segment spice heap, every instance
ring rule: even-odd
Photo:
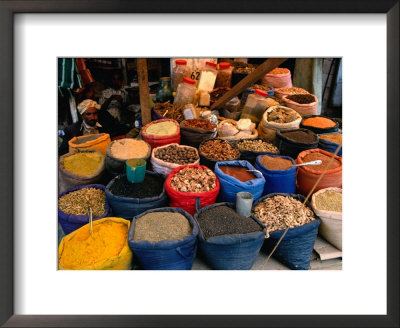
[[[85,188],[70,192],[59,198],[58,203],[58,208],[63,212],[67,214],[80,215],[87,215],[89,206],[91,207],[93,216],[99,216],[105,213],[105,204],[106,196],[104,191],[100,189],[94,188]]]
[[[240,215],[234,210],[227,206],[217,206],[215,207],[203,212],[197,218],[198,223],[205,239],[216,236],[235,234],[243,234],[262,231],[263,229],[258,223],[249,217],[247,217]]]
[[[238,146],[241,151],[265,152],[278,153],[279,151],[277,147],[272,144],[265,141],[258,139],[259,140],[254,140],[248,139],[250,140],[243,140],[238,143]]]
[[[296,131],[286,132],[282,131],[281,134],[287,138],[293,141],[303,143],[312,143],[316,141],[316,136],[312,134],[305,131],[300,130]]]
[[[210,94],[210,100],[212,103],[217,101],[220,98],[227,92],[230,90],[227,88],[219,88],[214,91],[211,91]]]
[[[185,167],[174,175],[171,180],[171,188],[178,191],[183,192],[192,192],[196,193],[207,192],[213,190],[217,186],[216,181],[216,177],[214,173],[210,169],[206,168],[196,167]]]
[[[317,195],[316,194],[315,201],[315,205],[317,209],[322,210],[337,212],[342,212],[342,193],[330,190],[324,192]]]
[[[330,141],[338,144],[342,144],[342,134],[340,133],[337,133],[335,134],[320,135],[319,138],[322,139]]]
[[[265,167],[270,170],[286,170],[292,167],[293,163],[289,160],[281,157],[263,156],[260,160],[261,164]]]
[[[210,121],[205,119],[190,119],[183,121],[183,125],[190,128],[194,128],[201,129],[205,130],[212,131],[216,129],[216,125]]]
[[[284,123],[290,123],[300,118],[299,114],[293,110],[289,108],[281,107],[277,107],[272,110],[272,111],[268,113],[268,121],[271,122],[283,124]]]
[[[255,84],[253,85],[248,88],[253,89],[255,89],[253,90],[257,89],[265,91],[268,91],[272,89],[270,87],[258,84]]]
[[[238,149],[233,147],[231,144],[223,140],[213,139],[215,140],[209,140],[202,144],[200,148],[200,152],[206,157],[214,160],[221,161],[229,160],[234,159],[238,157],[240,153]]]
[[[160,136],[161,135],[171,135],[176,133],[177,131],[177,126],[175,122],[171,121],[162,121],[164,122],[154,123],[148,126],[145,132],[147,133],[147,134]]]
[[[290,72],[289,69],[285,68],[280,68],[278,67],[274,69],[267,73],[270,74],[274,74],[272,75],[279,74],[286,74]]]
[[[243,182],[245,182],[251,180],[256,179],[256,177],[253,173],[249,172],[249,170],[247,167],[243,167],[226,165],[222,165],[218,167],[223,173],[231,176]]]
[[[300,201],[290,197],[278,195],[265,199],[257,205],[255,206],[254,211],[255,216],[266,225],[268,233],[288,228],[298,227],[311,222],[315,219],[314,214],[311,209],[304,205]]]
[[[146,198],[155,197],[159,196],[162,192],[165,179],[163,177],[146,174],[142,183],[132,183],[127,180],[126,175],[116,177],[113,183],[110,187],[109,190],[113,195],[131,198]]]
[[[149,145],[145,142],[140,140],[136,140],[128,138],[124,138],[126,139],[122,139],[114,141],[110,149],[111,156],[122,160],[126,160],[132,158],[145,158],[148,154],[150,149]]]
[[[63,162],[64,169],[72,173],[77,175],[88,176],[93,175],[97,171],[98,171],[101,165],[103,160],[101,155],[95,152],[77,152],[70,156],[64,157]]]
[[[157,113],[165,118],[168,118],[173,119],[179,122],[180,122],[184,119],[182,109],[184,108],[181,106],[177,106],[167,101],[168,102],[160,103],[155,103],[154,105],[154,109]]]
[[[302,123],[304,126],[308,126],[318,128],[330,128],[336,126],[336,122],[333,121],[327,118],[321,117],[311,117],[303,120]]]
[[[167,240],[181,240],[192,233],[192,228],[187,218],[183,215],[179,213],[167,212],[153,212],[145,215],[136,220],[133,239],[136,241],[142,241],[157,242]]]
[[[305,90],[301,88],[295,87],[292,87],[288,88],[281,88],[280,87],[279,92],[293,94],[307,94],[309,93]]]
[[[128,225],[110,221],[106,221],[99,224],[93,225],[92,235],[90,236],[89,225],[87,225],[77,231],[73,238],[64,244],[63,251],[60,258],[60,266],[64,268],[83,268],[115,257],[119,255],[127,242]]]
[[[156,149],[154,156],[159,159],[170,163],[174,163],[182,165],[195,163],[199,158],[198,154],[194,148],[190,147],[185,147],[181,146],[181,147],[174,145],[168,145],[170,146],[163,147],[159,149]]]
[[[308,104],[312,103],[316,101],[313,95],[309,94],[297,94],[293,95],[290,95],[286,97],[288,99],[299,104]]]
[[[319,165],[314,165],[310,166],[310,169],[318,171],[322,171],[328,163],[331,157],[326,155],[319,152],[312,152],[303,157],[302,160],[304,162],[314,161],[316,160],[320,160],[323,162]],[[328,169],[334,169],[340,166],[341,165],[340,161],[335,158],[329,166]]]
[[[91,141],[95,140],[103,136],[104,134],[105,133],[101,133],[99,134],[94,134],[81,136],[77,138],[77,139],[72,142],[74,144],[82,144]]]

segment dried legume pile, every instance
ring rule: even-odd
[[[114,257],[118,256],[127,242],[128,227],[125,224],[109,221],[94,225],[93,229],[91,236],[88,225],[80,229],[71,240],[65,243],[60,259],[60,265],[65,268],[90,266]]]
[[[319,137],[320,139],[324,139],[338,144],[342,144],[342,134],[340,133],[336,133],[338,134],[324,135],[320,135]]]
[[[309,94],[297,94],[293,95],[290,95],[286,97],[286,98],[299,104],[307,104],[315,102],[315,99],[313,95]]]
[[[235,178],[243,182],[244,182],[255,179],[256,177],[253,173],[249,172],[247,167],[243,167],[226,165],[222,165],[218,167],[222,172]]]
[[[303,157],[302,160],[304,162],[314,161],[316,160],[320,160],[323,162],[319,165],[315,165],[309,166],[310,169],[320,171],[324,170],[325,167],[328,163],[331,157],[326,155],[319,152],[312,152]],[[329,166],[328,169],[334,169],[340,166],[341,165],[340,161],[335,158]]]
[[[191,119],[187,120],[184,120],[182,124],[187,127],[192,128],[202,129],[205,130],[212,131],[216,129],[216,125],[210,121],[205,119]]]
[[[293,94],[305,94],[309,93],[305,90],[301,88],[293,87],[289,87],[291,88],[282,88],[278,90],[281,92]]]
[[[315,201],[316,207],[317,209],[322,210],[337,212],[342,212],[342,193],[330,190],[319,194],[315,197]]]
[[[299,142],[302,143],[312,143],[316,141],[316,137],[313,135],[304,131],[293,131],[289,132],[281,132],[283,136],[284,136],[293,141]]]
[[[270,74],[286,74],[291,71],[288,70],[290,69],[284,68],[280,68],[278,67],[274,69],[267,73]]]
[[[93,152],[79,152],[69,156],[68,156],[63,159],[63,163],[64,169],[74,174],[79,175],[86,176],[93,175],[97,171],[98,171],[100,167],[103,160],[99,153]]]
[[[287,159],[279,157],[263,156],[260,160],[261,164],[270,170],[286,170],[292,167],[293,165],[291,161]]]
[[[179,164],[183,165],[188,164],[192,164],[198,160],[199,158],[198,154],[194,148],[188,147],[181,147],[174,145],[170,145],[156,150],[154,156],[159,159],[171,163]]]
[[[267,226],[267,232],[271,232],[289,228],[298,227],[311,222],[315,219],[313,211],[308,207],[304,205],[300,201],[290,197],[279,195],[264,199],[264,200],[254,207],[254,215]]]
[[[261,226],[251,218],[240,215],[234,210],[227,206],[217,206],[199,214],[197,220],[201,230],[205,239],[216,236],[236,234],[244,234],[261,231],[263,230]]]
[[[133,239],[136,241],[141,241],[143,240],[151,242],[157,242],[167,240],[181,240],[192,233],[192,228],[187,218],[183,215],[179,213],[167,212],[153,212],[145,215],[135,221],[135,226]]]
[[[284,123],[289,123],[294,121],[300,118],[299,114],[293,110],[288,108],[281,107],[277,107],[272,110],[272,111],[268,113],[268,121],[271,122],[283,124]]]
[[[126,160],[132,158],[144,158],[149,152],[149,145],[143,141],[126,138],[124,139],[114,141],[112,145],[110,150],[111,156],[122,160]]]
[[[252,151],[257,152],[265,152],[278,153],[279,151],[277,147],[272,144],[262,140],[243,140],[237,143],[240,150]]]
[[[253,90],[257,89],[265,91],[268,91],[272,89],[270,87],[258,84],[253,84],[255,85],[248,87],[251,89],[255,89]]]
[[[63,212],[67,214],[80,215],[87,215],[89,206],[91,207],[93,216],[99,216],[105,213],[105,204],[106,196],[104,191],[100,189],[94,188],[84,188],[79,190],[73,191],[59,198],[58,203],[58,208]]]
[[[321,117],[309,117],[311,118],[304,119],[302,122],[303,125],[318,128],[328,128],[333,127],[337,124],[335,122],[327,118]]]
[[[194,167],[185,167],[174,175],[171,180],[171,188],[178,191],[183,192],[196,192],[194,193],[207,192],[213,190],[216,186],[216,177],[214,173],[210,169],[206,168]]]
[[[155,103],[154,105],[154,109],[157,113],[165,118],[168,118],[173,119],[179,122],[180,122],[184,119],[182,110],[184,106],[177,106],[167,101],[168,102],[160,103]]]
[[[215,160],[221,161],[233,159],[238,157],[240,153],[238,149],[234,148],[231,144],[223,140],[214,139],[216,140],[209,140],[204,143],[200,148],[200,152],[206,157]]]
[[[163,122],[155,123],[148,126],[145,132],[148,134],[155,135],[169,135],[173,134],[177,132],[177,127],[175,123],[176,122],[169,121],[165,121]]]
[[[165,179],[160,176],[154,176],[147,173],[142,183],[132,183],[127,180],[126,175],[116,177],[113,183],[110,187],[109,190],[113,195],[131,198],[147,198],[159,196],[162,192]]]

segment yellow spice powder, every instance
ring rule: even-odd
[[[89,225],[86,225],[77,232],[72,239],[64,243],[64,248],[60,258],[60,266],[67,269],[70,268],[84,268],[114,257],[118,256],[127,242],[128,226],[124,224],[110,221],[107,221],[93,226],[93,232],[91,236],[89,230]]]
[[[94,152],[79,152],[63,159],[63,163],[65,170],[66,170],[74,174],[79,175],[85,176],[94,174],[100,167],[102,161],[102,157],[98,154]]]
[[[148,134],[157,135],[168,135],[173,134],[177,132],[177,127],[175,123],[171,121],[166,121],[164,122],[156,123],[152,124],[146,129],[146,133]]]

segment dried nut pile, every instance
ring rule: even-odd
[[[92,210],[93,216],[99,216],[105,213],[105,204],[106,196],[104,191],[100,189],[92,188],[84,188],[79,190],[73,191],[59,198],[58,203],[58,208],[63,212],[67,214],[80,215],[88,215],[88,207],[90,206]]]
[[[272,89],[270,87],[258,84],[253,84],[255,85],[248,87],[251,89],[255,89],[253,90],[257,89],[265,91],[268,91]]]
[[[157,158],[166,162],[179,164],[183,165],[187,164],[191,164],[195,162],[199,159],[198,153],[196,152],[195,148],[172,145],[168,145],[170,146],[163,147],[159,149],[156,149],[154,156]]]
[[[167,101],[168,102],[160,103],[155,103],[154,105],[154,109],[157,113],[165,118],[168,118],[173,119],[179,122],[183,121],[184,119],[182,109],[184,108],[181,106],[177,106]]]
[[[265,199],[254,208],[254,215],[267,226],[267,232],[271,232],[289,228],[298,227],[311,222],[315,219],[313,211],[311,209],[304,205],[300,201],[290,197],[279,195],[278,195]]]
[[[293,110],[288,108],[281,107],[277,107],[272,110],[272,111],[268,113],[268,120],[269,122],[280,123],[280,124],[293,122],[299,118],[299,114]]]
[[[307,94],[309,93],[305,90],[301,88],[293,87],[289,87],[291,88],[280,88],[279,91],[280,92],[292,94]]]
[[[286,74],[290,72],[289,69],[285,68],[280,68],[278,67],[274,69],[267,73],[270,74]]]
[[[171,188],[178,191],[183,192],[195,192],[193,193],[207,192],[213,190],[216,186],[216,177],[214,173],[210,169],[206,168],[196,167],[185,167],[174,175],[171,180]]]
[[[299,104],[308,104],[312,103],[316,101],[314,96],[310,94],[297,94],[293,95],[290,95],[286,97],[288,99]]]
[[[114,141],[110,149],[111,156],[122,160],[126,160],[132,158],[145,158],[149,153],[150,147],[145,141],[132,139],[128,138],[123,139]]]
[[[215,140],[210,140],[205,142],[200,148],[201,154],[210,159],[221,161],[233,159],[237,158],[240,154],[239,149],[234,148],[231,144],[223,140],[213,139]]]
[[[183,125],[190,128],[194,128],[201,129],[205,130],[212,131],[216,129],[216,125],[210,121],[205,119],[190,119],[183,121]]]
[[[265,152],[278,153],[279,151],[277,147],[272,144],[262,140],[243,140],[238,143],[239,150],[240,148],[241,152],[242,150],[247,151],[261,152]]]

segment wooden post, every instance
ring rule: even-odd
[[[260,79],[267,73],[273,69],[277,67],[282,63],[288,59],[286,58],[272,58],[268,59],[260,65],[258,66],[256,70],[247,76],[233,87],[232,89],[227,92],[216,102],[211,106],[211,110],[218,108],[225,104],[225,103],[245,90],[246,88]]]
[[[149,95],[148,73],[147,66],[147,62],[145,58],[137,58],[137,71],[138,75],[139,91],[141,111],[142,121],[143,125],[147,124],[147,123],[151,122],[150,100]]]
[[[126,58],[121,58],[121,67],[123,79],[123,85],[126,86],[128,85],[127,71],[126,62]]]

